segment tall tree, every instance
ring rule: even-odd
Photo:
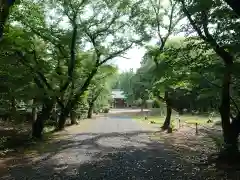
[[[166,43],[170,35],[177,32],[177,25],[182,18],[182,13],[180,10],[177,2],[172,0],[167,1],[157,0],[151,0],[147,1],[145,6],[148,10],[145,9],[145,11],[148,11],[149,16],[145,18],[151,23],[146,25],[151,31],[153,38],[157,38],[158,40],[158,46],[157,50],[154,51],[155,53],[153,57],[153,61],[155,62],[157,68],[159,64],[159,59],[158,57],[163,51]],[[166,92],[165,93],[165,98],[161,99],[164,100],[166,104],[170,102],[168,98],[168,91],[167,93],[168,88],[165,88]],[[166,117],[166,121],[169,121],[169,119],[171,111],[166,111],[169,112]],[[166,129],[170,126],[163,126],[162,129]],[[170,109],[170,103],[166,106]],[[169,123],[164,123],[167,124]]]
[[[146,38],[146,36],[132,36],[133,33],[137,33],[140,27],[133,26],[134,22],[137,22],[138,11],[133,10],[138,8],[138,3],[127,1],[113,2],[100,0],[95,2],[81,1],[44,1],[44,3],[36,3],[26,0],[21,4],[26,7],[25,9],[16,11],[15,19],[23,25],[27,31],[42,39],[45,43],[49,44],[49,52],[59,59],[54,66],[59,66],[59,63],[67,67],[67,71],[56,67],[57,74],[61,75],[61,81],[59,85],[53,87],[48,81],[46,75],[42,72],[38,72],[42,79],[43,87],[55,95],[50,98],[54,101],[56,101],[61,109],[61,114],[59,120],[58,128],[60,129],[64,128],[65,121],[70,112],[78,102],[82,94],[86,91],[99,68],[101,66],[110,60],[122,54],[136,43],[141,42],[142,38]],[[92,65],[84,79],[82,79],[82,83],[74,83],[75,79],[74,76],[76,69],[77,56],[79,49],[78,46],[92,54]],[[50,19],[46,18],[50,11],[54,11],[58,12],[59,16],[52,16]],[[69,28],[67,29],[61,26],[61,22],[67,24]],[[34,14],[30,14],[30,10],[35,10]],[[69,94],[70,89],[73,89],[72,93]],[[71,43],[69,43],[68,39],[71,39]],[[92,14],[87,13],[91,10]],[[65,20],[60,19],[65,17]],[[135,7],[133,9],[129,7]],[[122,18],[123,16],[127,18]]]
[[[184,0],[180,0],[182,7],[183,12],[188,19],[191,25],[201,39],[205,41],[215,52],[222,60],[225,66],[224,71],[222,84],[221,103],[219,110],[221,115],[225,148],[231,154],[238,151],[238,144],[237,142],[240,129],[238,116],[232,119],[232,123],[230,119],[231,115],[230,88],[230,85],[232,80],[233,66],[235,59],[232,49],[228,48],[229,44],[234,43],[231,38],[231,34],[228,36],[223,36],[224,32],[231,32],[238,33],[237,27],[233,25],[237,22],[237,18],[233,15],[231,10],[220,1],[209,1],[208,3],[200,1],[194,1],[192,2]],[[213,24],[217,24],[217,26],[223,28],[212,28],[209,26]],[[219,21],[225,16],[225,21],[223,22]],[[224,16],[220,13],[225,12]]]
[[[113,83],[112,79],[116,73],[117,72],[116,68],[109,65],[105,65],[101,67],[100,67],[98,72],[91,82],[91,83],[88,90],[88,106],[89,104],[88,111],[88,118],[92,118],[92,115],[94,108],[95,105],[100,96],[107,95],[107,93],[110,97],[111,93],[112,83]],[[98,102],[98,106],[101,106],[101,102],[99,100]],[[105,97],[108,99],[110,98]],[[105,103],[103,102],[102,102],[103,104]]]

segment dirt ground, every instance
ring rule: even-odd
[[[208,155],[218,150],[215,141],[205,132],[200,132],[196,135],[192,128],[186,127],[169,134],[160,131],[159,125],[136,121],[127,116],[129,112],[124,112],[111,113],[94,119],[81,121],[79,125],[68,127],[62,132],[55,133],[47,140],[20,150],[10,156],[0,159],[0,179],[8,180],[19,179],[40,179],[66,179],[97,180],[102,179],[111,180],[134,179],[138,180],[181,179],[239,179],[239,173],[237,169],[218,168],[215,163],[209,164],[207,162]]]

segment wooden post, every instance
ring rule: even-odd
[[[198,123],[196,123],[196,135],[198,135]]]

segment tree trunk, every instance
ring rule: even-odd
[[[32,137],[39,139],[42,138],[42,134],[44,126],[45,121],[50,117],[53,106],[53,104],[51,100],[47,100],[46,99],[45,104],[44,103],[41,111],[38,115],[38,116],[36,120],[32,125]]]
[[[89,106],[87,118],[91,119],[92,118],[93,108],[94,104],[92,103],[90,103]]]
[[[35,99],[33,99],[32,107],[33,105],[32,109],[32,113],[31,111],[32,117],[32,123],[34,123],[36,121],[37,117],[37,110],[35,104]]]
[[[32,124],[32,137],[37,139],[41,139],[42,138],[42,134],[44,126],[44,119],[43,115],[39,115],[35,122]]]
[[[234,155],[238,153],[238,133],[233,129],[235,128],[230,128],[227,130],[225,129],[224,133],[223,137],[224,135],[224,150],[227,154],[231,155],[235,156]]]
[[[230,88],[231,74],[229,68],[231,67],[226,66],[226,71],[224,75],[222,89],[222,95],[221,100],[222,98],[221,104],[219,110],[221,116],[223,133],[224,141],[224,148],[226,152],[230,155],[236,152],[238,152],[238,131],[237,133],[238,127],[235,127],[235,124],[239,122],[237,122],[239,118],[233,119],[233,121],[231,124],[230,119]]]
[[[165,120],[163,125],[162,128],[161,126],[162,130],[166,130],[170,128],[171,118],[172,111],[171,102],[169,98],[169,96],[168,91],[165,91],[165,97],[164,97],[166,104],[166,108],[167,112]]]
[[[70,113],[71,125],[73,125],[78,124],[76,118],[76,113],[73,109]]]
[[[63,130],[64,129],[67,118],[65,114],[62,112],[61,112],[58,123],[58,128],[56,129],[61,130]]]
[[[57,130],[63,130],[65,126],[66,121],[69,113],[69,110],[66,108],[62,110],[59,118]]]
[[[200,37],[202,39],[210,45],[213,49],[222,59],[224,63],[225,67],[225,69],[223,81],[221,98],[221,102],[219,110],[221,117],[223,133],[224,141],[225,151],[231,153],[229,154],[233,154],[230,152],[237,152],[238,150],[237,140],[238,132],[236,136],[236,131],[233,125],[233,124],[235,124],[230,122],[230,90],[231,74],[231,70],[233,65],[234,57],[226,50],[218,44],[216,40],[210,33],[207,26],[208,24],[206,23],[208,19],[207,14],[203,13],[203,22],[204,35],[199,27],[192,18],[190,13],[189,12],[186,7],[185,1],[181,0],[181,2],[184,14],[185,14],[193,27],[196,31]],[[236,5],[237,0],[225,0],[234,10],[237,14],[240,14],[239,7],[240,6]]]
[[[166,117],[164,123],[162,127],[163,130],[166,130],[170,128],[171,119],[172,109],[169,103],[166,103],[167,107],[167,112]]]

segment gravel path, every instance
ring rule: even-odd
[[[0,179],[11,180],[15,179],[20,180],[35,180],[60,179],[65,180],[69,179],[90,180],[148,180],[195,179],[207,179],[202,176],[201,170],[186,162],[176,155],[171,149],[167,149],[162,143],[150,140],[149,136],[157,130],[153,127],[145,126],[126,117],[104,117],[91,121],[91,126],[87,127],[84,131],[82,130],[78,133],[73,133],[66,138],[50,145],[54,147],[50,152],[41,155],[41,160],[36,162],[17,166],[10,168],[8,174],[4,176]]]

